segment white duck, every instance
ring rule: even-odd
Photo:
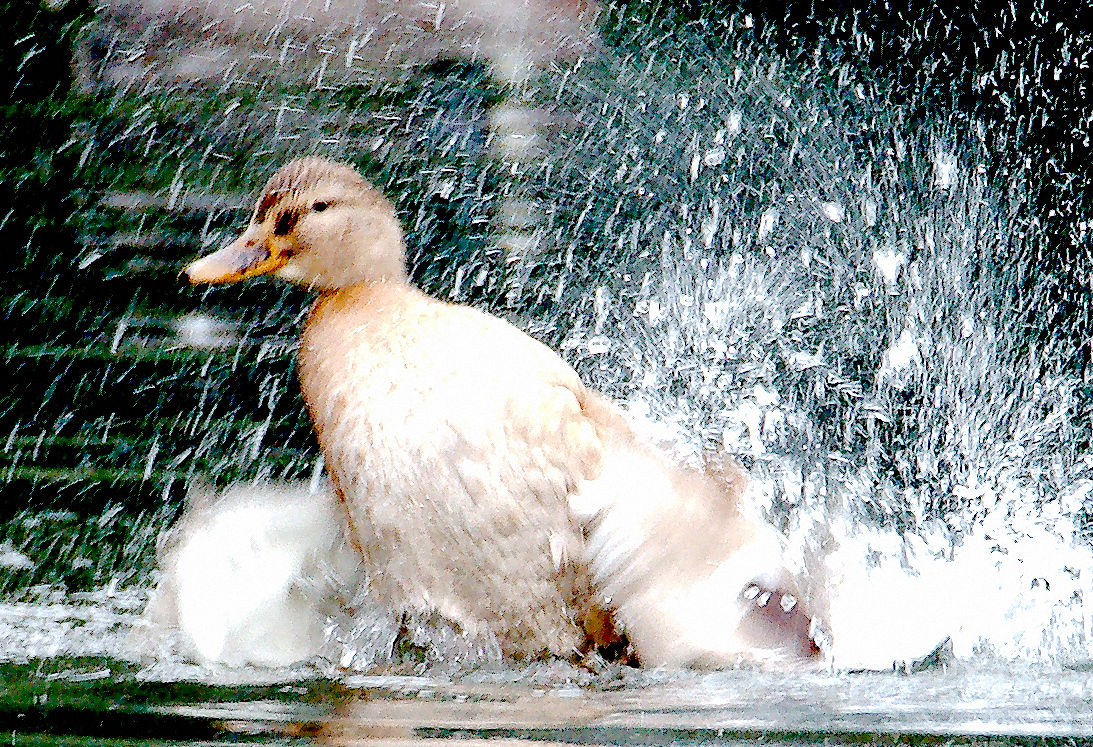
[[[187,266],[191,283],[224,283],[268,273],[320,291],[304,327],[298,356],[302,390],[374,598],[398,612],[438,613],[462,631],[494,634],[505,654],[517,659],[563,656],[616,640],[611,623],[627,637],[643,665],[722,665],[753,657],[801,658],[817,655],[808,617],[782,564],[779,543],[770,530],[744,518],[738,505],[747,479],[732,465],[715,475],[682,469],[636,437],[616,406],[586,387],[560,356],[505,321],[468,307],[443,303],[422,293],[408,282],[402,231],[391,203],[348,166],[319,158],[302,158],[286,165],[268,181],[246,232],[232,244]]]

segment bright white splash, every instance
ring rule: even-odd
[[[742,114],[739,109],[733,109],[729,114],[727,121],[727,128],[728,132],[732,137],[740,134],[742,130]]]
[[[185,346],[203,348],[218,348],[230,346],[237,343],[241,339],[237,325],[206,314],[192,313],[178,317],[173,324],[177,338],[177,342]]]
[[[230,665],[284,666],[315,656],[324,642],[327,621],[337,608],[335,590],[353,596],[357,557],[346,545],[341,510],[328,490],[312,492],[305,486],[273,485],[239,485],[218,496],[195,496],[167,538],[161,562],[163,576],[145,612],[148,639],[154,643],[159,636],[178,627],[183,639],[184,654],[200,662]]]
[[[883,356],[883,362],[878,374],[880,380],[885,380],[899,385],[902,375],[921,360],[918,343],[915,336],[910,329],[903,329],[898,338],[885,352]]]
[[[906,254],[892,249],[880,249],[873,252],[872,257],[874,264],[884,281],[887,288],[891,289],[895,284],[901,270],[906,263]]]
[[[15,549],[8,541],[0,542],[0,568],[4,568],[14,570],[26,570],[34,567],[33,561],[26,555]]]
[[[866,263],[831,287],[813,277],[803,283],[797,254],[838,266],[844,246],[831,247],[827,231],[801,212],[767,210],[739,218],[729,202],[721,203],[721,223],[758,221],[753,245],[733,252],[716,273],[689,271],[686,259],[644,287],[633,308],[658,308],[654,326],[647,312],[614,320],[617,368],[601,365],[599,387],[611,390],[610,372],[627,372],[648,420],[671,423],[682,452],[696,458],[718,448],[750,459],[756,507],[782,516],[792,563],[808,586],[808,598],[830,634],[829,659],[836,668],[884,669],[922,657],[948,637],[955,657],[1063,663],[1093,659],[1093,609],[1084,603],[1093,593],[1093,552],[1078,531],[1078,520],[1091,492],[1086,462],[1069,465],[1053,445],[1067,442],[1076,380],[1059,373],[1034,379],[1016,362],[1022,329],[1009,323],[997,286],[1007,279],[968,274],[986,249],[1011,240],[1002,208],[987,200],[982,182],[955,181],[947,193],[921,215],[898,216],[878,210],[873,217],[887,232],[881,244],[868,234],[848,233]],[[880,513],[900,511],[908,527],[900,531],[865,519],[863,506]],[[801,449],[826,431],[845,441],[819,455]],[[865,349],[870,363],[857,374],[846,365]],[[888,476],[896,459],[909,462],[900,482]],[[675,375],[680,397],[664,398],[665,380]],[[914,267],[907,260],[911,246],[917,248]]]
[[[762,214],[759,221],[757,238],[761,242],[765,240],[773,231],[778,221],[779,213],[776,209],[770,208]]]
[[[1044,516],[1009,516],[1006,507],[1024,498],[1016,495],[993,495],[997,507],[963,536],[954,548],[952,536],[943,528],[901,536],[843,522],[832,523],[839,549],[827,558],[830,597],[828,616],[834,646],[830,656],[837,667],[885,669],[897,662],[918,658],[948,636],[955,656],[962,659],[987,654],[1004,659],[1067,663],[1093,658],[1093,611],[1084,605],[1093,571],[1093,555],[1065,521],[1044,521]],[[1087,493],[1090,486],[1084,482],[1075,486],[1075,492]]]
[[[938,150],[935,154],[933,165],[934,171],[934,185],[940,190],[949,190],[953,185],[957,176],[958,163],[955,155]]]
[[[833,201],[820,202],[819,208],[820,212],[825,218],[833,223],[841,223],[845,217],[845,209],[841,203]]]

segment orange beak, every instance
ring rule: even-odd
[[[189,264],[183,271],[191,284],[233,283],[252,277],[271,273],[284,266],[288,258],[285,254],[277,251],[265,240],[260,226],[252,224],[242,235],[230,244]]]

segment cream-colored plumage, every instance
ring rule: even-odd
[[[187,268],[191,282],[228,282],[269,273],[321,290],[304,328],[299,352],[301,385],[329,471],[344,502],[351,535],[360,549],[373,597],[397,611],[438,612],[462,630],[492,632],[510,657],[568,656],[585,646],[586,635],[602,640],[600,607],[610,607],[645,664],[726,664],[760,647],[795,655],[812,655],[807,616],[792,597],[773,535],[743,518],[738,507],[744,474],[730,465],[720,476],[681,469],[635,436],[615,406],[585,387],[560,356],[506,322],[473,309],[434,300],[409,285],[404,267],[402,234],[391,204],[347,166],[314,157],[289,163],[268,182],[248,229],[235,243]]]
[[[594,425],[582,415],[583,390],[576,376],[547,350],[503,322],[468,308],[441,304],[402,284],[386,281],[323,296],[313,310],[301,341],[300,368],[302,386],[328,465],[348,503],[350,518],[371,576],[371,591],[385,604],[422,611],[434,609],[465,629],[484,625],[497,633],[507,654],[570,653],[580,644],[562,585],[569,573],[564,560],[581,545],[581,531],[570,515],[564,498],[583,480],[596,474],[600,457]]]

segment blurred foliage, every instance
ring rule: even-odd
[[[4,41],[0,45],[0,86],[4,103],[0,108],[3,136],[0,140],[0,205],[4,206],[0,221],[0,235],[8,249],[4,255],[14,259],[12,269],[28,267],[25,256],[52,249],[58,243],[64,243],[67,219],[71,211],[73,144],[69,137],[73,114],[69,97],[72,41],[87,18],[87,2],[70,2],[55,10],[46,10],[42,3],[31,0],[17,0],[0,5],[0,15],[8,26]]]

